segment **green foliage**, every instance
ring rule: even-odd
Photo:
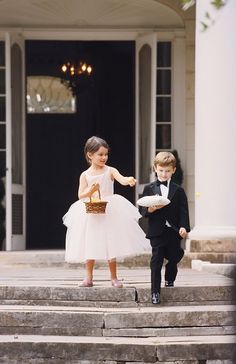
[[[211,0],[211,5],[213,5],[216,9],[220,9],[222,7],[226,4],[227,0],[213,0],[212,2]]]
[[[202,26],[202,31],[206,31],[209,27],[209,26],[214,24],[214,18],[213,20],[209,12],[205,12],[204,20],[200,22]],[[226,5],[227,1],[228,0],[213,0],[209,3],[217,10],[221,9],[222,7]],[[187,9],[195,4],[197,0],[181,0],[182,2],[182,6],[183,10],[187,10]]]
[[[211,5],[215,7],[216,9],[220,9],[221,8],[226,4],[227,0],[212,0],[211,3]],[[190,7],[194,5],[195,5],[195,4],[197,0],[182,0],[182,5],[184,10],[186,10]]]

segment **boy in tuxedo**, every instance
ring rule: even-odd
[[[182,187],[171,181],[171,177],[175,173],[176,167],[176,160],[173,154],[169,152],[159,152],[154,159],[154,169],[157,175],[157,180],[149,184],[144,187],[143,196],[160,195],[169,199],[170,203],[165,206],[139,207],[141,215],[148,219],[148,229],[146,237],[150,239],[150,243],[152,248],[152,254],[150,263],[151,273],[151,300],[153,304],[160,304],[161,279],[161,271],[164,261],[164,257],[168,261],[165,267],[165,287],[173,287],[177,274],[177,265],[185,254],[181,246],[181,239],[185,237],[190,230],[189,219],[188,204],[186,195]]]

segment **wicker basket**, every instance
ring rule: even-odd
[[[106,210],[107,201],[103,201],[102,202],[100,193],[99,184],[96,190],[93,189],[93,190],[89,197],[90,197],[90,201],[86,202],[85,203],[86,213],[99,214],[103,214],[107,211]],[[99,197],[99,201],[92,201],[92,194],[96,191],[98,191]]]

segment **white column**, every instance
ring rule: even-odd
[[[195,108],[196,112],[195,119],[196,126],[195,133],[195,191],[196,195],[195,202],[195,226],[190,235],[190,239],[213,239],[236,238],[236,22],[235,18],[236,10],[236,0],[229,0],[225,6],[219,10],[215,10],[211,4],[211,0],[196,0],[196,8],[196,103]],[[206,20],[205,15],[207,11],[214,20],[212,25],[208,20],[209,27],[203,32],[201,22]]]

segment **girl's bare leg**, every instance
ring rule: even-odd
[[[85,265],[86,267],[86,277],[83,281],[80,286],[85,287],[92,287],[93,285],[93,271],[95,260],[87,260]]]
[[[111,279],[117,279],[117,266],[115,258],[114,260],[109,260],[108,262],[110,271]]]
[[[117,278],[117,267],[116,260],[114,259],[108,261],[110,271],[111,279],[112,286],[119,288],[122,288],[123,286],[123,285]]]
[[[93,270],[95,262],[95,260],[87,260],[86,263],[86,275],[87,279],[91,280],[92,282],[93,276]]]

